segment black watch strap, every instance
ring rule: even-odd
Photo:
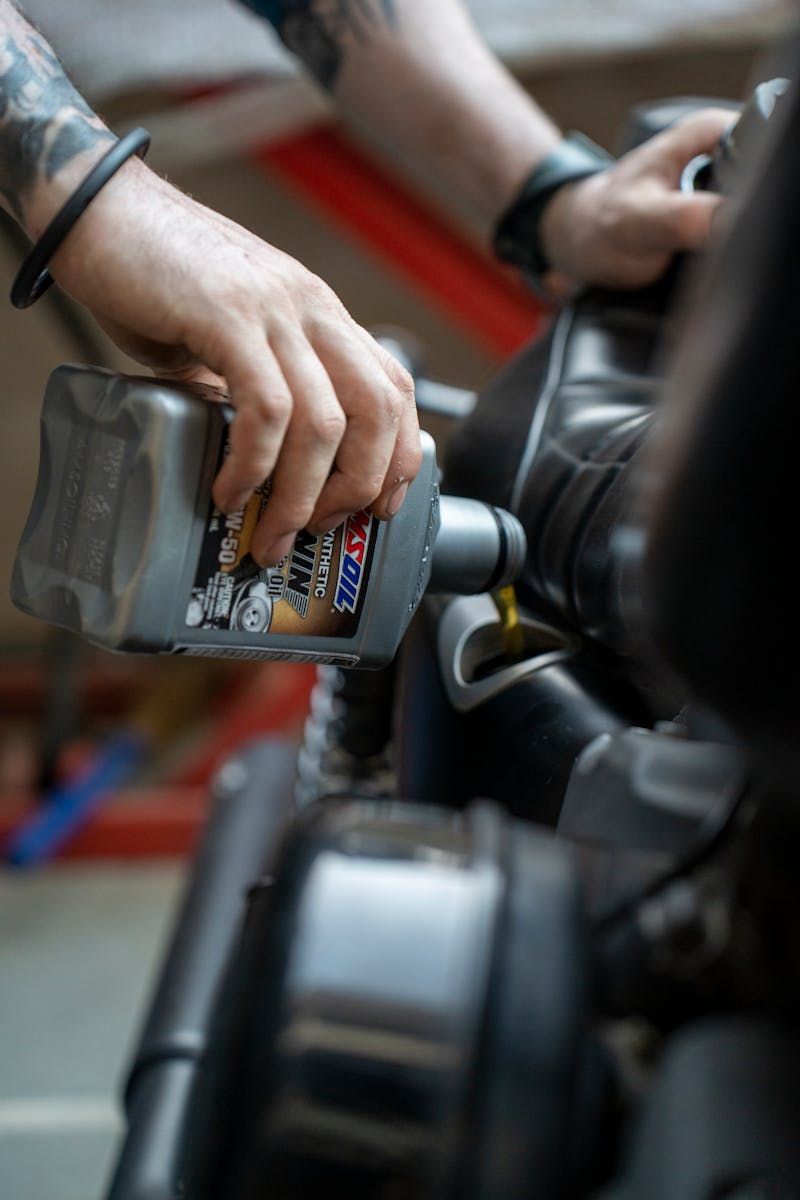
[[[523,269],[535,285],[540,283],[550,266],[541,247],[540,228],[541,217],[548,202],[561,186],[582,179],[606,169],[614,162],[614,157],[579,132],[570,132],[554,150],[541,161],[526,180],[516,198],[497,223],[492,243],[494,252],[499,259]]]

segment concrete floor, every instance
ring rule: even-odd
[[[31,876],[0,876],[0,1196],[13,1200],[100,1200],[120,1122],[114,1099],[181,877],[180,863],[137,866],[102,865],[54,868]],[[236,217],[305,261],[336,288],[357,318],[367,325],[392,322],[424,334],[434,373],[476,387],[492,368],[492,361],[453,325],[331,232],[289,197],[242,162],[230,161],[177,180],[196,196]],[[681,92],[741,96],[752,74],[753,50],[743,48],[649,58],[645,62],[539,73],[527,82],[564,127],[579,127],[609,145],[629,102]],[[25,314],[6,309],[0,332],[5,436],[0,443],[0,574],[6,579],[33,485],[37,448],[37,407],[49,369],[77,353],[45,303]],[[0,649],[8,661],[41,643],[41,630],[2,601],[0,605]],[[0,244],[0,280],[10,281],[17,255]]]
[[[150,989],[161,946],[182,879],[182,863],[156,862],[142,866],[101,864],[61,867],[26,876],[0,875],[0,1184],[0,1195],[11,1200],[100,1200],[122,1125],[116,1100],[126,1055]]]

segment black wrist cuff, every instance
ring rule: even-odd
[[[540,223],[544,209],[557,190],[565,184],[577,181],[605,170],[615,161],[613,157],[579,132],[570,132],[555,149],[540,162],[525,182],[513,203],[501,217],[495,228],[492,245],[495,255],[501,260],[521,268],[535,285],[541,285],[542,278],[550,268],[541,244]]]
[[[142,128],[136,128],[114,144],[98,162],[50,222],[21,265],[13,282],[10,297],[15,308],[24,309],[34,303],[54,283],[46,266],[85,209],[119,168],[135,154],[144,155],[150,143],[150,134]]]

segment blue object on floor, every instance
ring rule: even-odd
[[[11,866],[30,867],[49,861],[70,838],[74,836],[113,789],[126,780],[141,760],[146,750],[147,738],[135,731],[120,734],[112,738],[99,750],[91,763],[77,777],[46,792],[39,807],[22,821],[7,839],[3,849],[3,857]]]

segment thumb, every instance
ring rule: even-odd
[[[719,108],[708,108],[684,118],[651,140],[655,149],[668,151],[659,158],[667,169],[668,181],[672,186],[677,186],[686,164],[693,158],[702,154],[711,154],[728,128],[738,120],[738,111]],[[661,141],[661,147],[656,146]]]
[[[653,222],[653,229],[660,229],[663,248],[672,251],[688,251],[698,249],[706,243],[710,236],[714,219],[724,199],[716,194],[707,192],[683,193],[677,190],[665,189],[651,197],[650,216]]]

